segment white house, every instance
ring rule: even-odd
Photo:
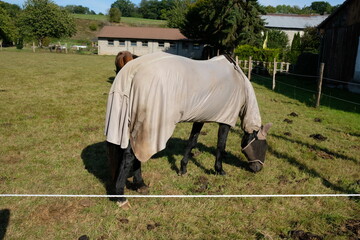
[[[162,51],[187,57],[192,58],[201,58],[203,48],[203,44],[186,38],[185,36],[180,33],[179,29],[169,28],[136,27],[103,26],[98,36],[98,55],[115,55],[121,51],[128,51],[139,56],[150,53]]]
[[[330,15],[307,15],[285,14],[268,14],[266,15],[261,15],[261,17],[265,22],[265,28],[269,29],[273,29],[280,30],[286,33],[289,39],[289,43],[290,45],[296,33],[300,33],[301,37],[304,33],[304,29],[308,27],[316,27]]]

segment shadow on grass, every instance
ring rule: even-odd
[[[88,172],[92,174],[100,180],[103,184],[105,188],[108,195],[116,194],[110,177],[110,171],[106,154],[106,142],[99,142],[88,146],[82,151],[81,155],[85,168]],[[153,158],[166,157],[171,168],[174,172],[179,173],[179,169],[177,165],[175,155],[183,155],[185,148],[187,144],[187,140],[183,140],[178,138],[171,138],[167,143],[167,147],[162,151],[154,155]],[[227,152],[223,160],[223,163],[250,171],[247,162],[242,159],[238,158],[232,154]],[[213,154],[213,160],[215,164],[215,155],[216,147],[209,147],[202,144],[198,143],[195,148],[199,150],[200,154],[206,152]],[[201,164],[200,162],[196,160],[196,157],[191,157],[190,160],[206,174],[215,174],[215,171],[212,169],[208,169]],[[127,184],[131,185],[130,183]]]
[[[325,148],[320,147],[316,145],[312,145],[308,143],[305,143],[301,141],[292,139],[282,136],[274,134],[270,135],[276,138],[291,142],[292,143],[298,144],[317,151],[321,151],[326,153],[334,157],[339,158],[356,163],[360,163],[359,160],[356,159],[351,157],[331,151]]]
[[[115,193],[113,186],[111,182],[110,172],[106,152],[106,142],[104,141],[87,146],[82,152],[81,155],[85,168],[88,172],[92,174],[100,180],[103,184],[105,188],[108,195],[116,194]]]
[[[294,157],[289,155],[286,153],[281,153],[269,146],[269,152],[279,159],[282,159],[286,161],[290,164],[296,167],[300,170],[310,175],[311,177],[318,178],[321,180],[324,186],[332,190],[340,192],[346,194],[358,194],[354,190],[342,187],[333,183],[332,183],[319,173],[319,172],[303,163]],[[322,149],[314,145],[310,145],[306,143],[304,143],[300,141],[292,140],[281,136],[275,135],[271,135],[271,136],[285,140],[289,141],[292,143],[294,143],[302,145],[316,149]]]
[[[290,76],[278,74],[276,77],[276,83],[275,92],[286,96],[290,98],[295,99],[303,103],[309,107],[314,107],[316,98],[317,86],[317,78],[311,77],[300,77]],[[343,89],[334,88],[330,88],[323,85],[322,88],[322,94],[320,104],[322,106],[327,106],[327,107],[344,111],[351,112],[360,113],[360,105],[351,103],[350,102],[360,103],[360,95]],[[272,89],[272,78],[258,75],[253,75],[252,81],[269,89]],[[339,99],[344,99],[345,101],[337,100]]]
[[[8,209],[1,209],[0,212],[0,240],[6,239],[5,238],[6,233],[10,220],[10,210]]]

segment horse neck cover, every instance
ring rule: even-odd
[[[141,161],[147,161],[154,154],[164,149],[175,128],[176,123],[183,122],[216,122],[235,126],[238,116],[242,120],[241,125],[243,130],[250,133],[259,130],[262,125],[257,102],[252,85],[240,69],[235,70],[233,65],[223,55],[206,61],[197,61],[186,58],[161,52],[142,56],[126,64],[116,77],[110,90],[108,98],[105,128],[105,133],[108,142],[119,145],[124,149],[130,143],[136,157]]]

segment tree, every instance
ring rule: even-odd
[[[136,12],[136,8],[134,4],[129,0],[116,0],[111,6],[111,8],[118,8],[120,11],[122,15],[122,16],[127,17],[131,17],[135,16]]]
[[[120,8],[111,8],[109,11],[109,21],[112,22],[120,23],[121,17],[121,13],[119,9]]]
[[[85,7],[81,5],[66,5],[65,8],[68,12],[78,14],[94,14],[89,9],[88,7]]]
[[[319,50],[321,42],[321,38],[317,28],[315,27],[309,27],[305,29],[304,32],[303,36],[301,38],[301,50],[302,52],[306,52],[315,53],[315,54],[319,53]]]
[[[286,33],[282,31],[278,30],[271,30],[269,31],[268,32],[268,42],[267,44],[268,48],[286,48],[288,44],[288,37]]]
[[[210,44],[221,51],[233,52],[234,48],[240,44],[248,44],[261,45],[261,31],[264,30],[264,23],[259,16],[259,12],[255,6],[256,1],[250,0],[245,1],[241,0],[199,0],[190,6],[186,14],[184,23],[180,28],[182,33],[189,38],[200,40],[209,44]]]
[[[42,43],[45,38],[53,38],[70,37],[76,33],[76,26],[74,20],[67,11],[62,9],[57,5],[50,0],[27,0],[24,5],[24,9],[19,19],[20,28],[22,33],[24,37],[28,37],[38,41],[39,45],[42,46]]]
[[[315,1],[317,2],[312,2],[310,6],[311,9],[315,11],[315,12],[320,14],[323,15],[325,13],[331,13],[332,9],[332,7],[328,2],[320,1]]]
[[[17,29],[15,25],[15,24],[6,10],[0,7],[0,41],[5,42],[12,42],[16,41],[17,33]]]
[[[173,28],[178,28],[184,24],[185,19],[185,15],[189,7],[193,2],[194,4],[194,0],[177,0],[174,2],[174,6],[169,10],[165,12],[165,18],[167,21],[167,23],[168,27]]]

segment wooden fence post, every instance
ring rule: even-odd
[[[276,58],[274,58],[273,74],[272,91],[273,90],[275,89],[275,78],[277,67]]]
[[[33,40],[33,44],[32,49],[35,54],[35,42]]]
[[[248,72],[248,76],[249,82],[251,80],[251,76],[252,66],[252,56],[250,56],[249,59],[249,63],[248,68],[249,68]]]
[[[316,101],[316,106],[315,104],[316,109],[318,106],[319,108],[321,95],[322,85],[323,75],[324,69],[324,65],[326,64],[322,63],[321,63],[319,72],[318,85],[318,89]]]
[[[239,65],[239,60],[237,55],[236,58],[236,65]]]

